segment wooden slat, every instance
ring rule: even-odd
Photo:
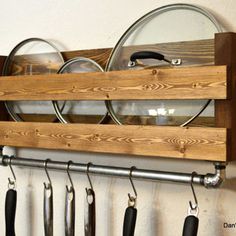
[[[0,102],[0,119],[1,121],[5,121],[9,119],[9,115],[8,115],[7,111],[3,102]],[[0,56],[0,74],[2,74],[2,71],[3,67],[6,57],[4,56]]]
[[[122,63],[122,64],[127,63],[132,53],[139,51],[152,51],[157,52],[163,54],[166,58],[171,59],[181,59],[182,63],[180,67],[190,66],[209,65],[214,65],[214,39],[208,39],[206,40],[187,41],[177,42],[173,42],[157,44],[150,44],[142,45],[126,46],[122,48],[119,53],[119,57],[114,60]],[[143,63],[149,64],[147,60],[143,60]],[[160,63],[161,64],[166,64],[166,62]],[[117,63],[120,65],[121,63]],[[159,62],[154,62],[157,63]]]
[[[134,115],[128,115],[126,116],[122,116],[122,120],[123,119],[125,124],[136,125],[134,124],[141,125],[139,124],[146,125],[163,125],[162,122],[158,123],[158,120],[156,116],[148,116],[140,115],[142,116]],[[101,115],[83,115],[73,114],[69,114],[65,116],[70,122],[71,123],[92,124],[96,124],[101,120],[103,116]],[[20,117],[26,122],[55,122],[55,115],[51,114],[22,114],[21,112]],[[214,127],[215,125],[215,118],[213,117],[205,117],[199,116],[188,125],[189,126],[202,127]],[[183,124],[183,123],[191,118],[191,116],[166,116],[166,121],[168,126],[178,126],[175,124]],[[110,119],[108,121],[104,123],[113,124],[115,123]]]
[[[182,62],[183,62],[181,66],[206,65],[214,65],[214,39],[208,39],[206,40],[198,40],[192,41],[176,42],[156,44],[143,45],[127,46],[122,48],[122,52],[118,60],[123,60],[123,57],[127,61],[132,53],[136,51],[147,50],[155,51],[164,54],[168,59],[175,58],[181,58]],[[95,49],[79,50],[62,52],[65,61],[77,57],[86,57],[91,59],[95,61],[99,64],[105,69],[107,62],[113,48],[102,48],[100,49]],[[36,55],[28,55],[18,56],[17,63],[17,68],[14,69],[17,70],[13,73],[25,73],[29,67],[40,65],[42,61],[41,57],[45,58],[45,54],[38,54]],[[37,71],[40,69],[38,67]]]
[[[214,39],[209,39],[205,40],[200,40],[180,42],[176,42],[156,44],[144,45],[139,45],[123,47],[123,49],[121,57],[125,58],[129,58],[132,53],[136,51],[147,50],[155,51],[164,54],[168,58],[181,58],[184,66],[203,65],[207,65],[214,64]],[[71,59],[75,57],[87,57],[94,60],[98,63],[104,68],[106,64],[112,50],[111,48],[106,48],[102,49],[81,50],[66,52],[62,52],[64,59],[67,60]]]
[[[112,50],[112,48],[105,48],[101,49],[96,49],[80,50],[72,51],[62,52],[63,57],[65,60],[66,61],[73,58],[78,57],[84,57],[89,58],[97,62],[101,67],[105,68],[106,64]]]
[[[141,45],[129,46],[123,47],[122,56],[124,58],[129,58],[132,53],[136,51],[147,50],[155,51],[164,54],[168,58],[181,58],[184,66],[203,65],[207,65],[214,64],[214,39],[208,39],[206,40],[200,40],[179,42],[163,43],[159,44]],[[94,60],[98,63],[104,68],[106,64],[112,50],[111,48],[105,48],[103,49],[94,49],[82,50],[66,52],[62,52],[64,59],[67,60],[71,59],[75,57],[86,57],[90,58]]]
[[[93,152],[138,155],[149,156],[174,157],[172,158],[207,160],[222,161],[226,161],[226,144],[227,130],[223,128],[189,128],[173,127],[141,126],[97,125],[60,124],[46,123],[7,122],[0,122],[0,145],[51,149],[62,150],[71,150]]]
[[[6,56],[0,56],[0,72],[2,73],[3,66],[6,58]]]
[[[227,98],[226,88],[227,80],[227,70],[226,66],[206,66],[204,67],[181,68],[163,69],[153,69],[129,71],[98,72],[94,73],[70,74],[61,74],[26,76],[8,76],[0,78],[0,100],[121,100],[166,99],[223,99]]]

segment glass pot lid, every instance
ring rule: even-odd
[[[19,43],[10,53],[5,62],[2,75],[6,76],[33,75],[38,75],[56,73],[63,64],[64,60],[59,50],[51,43],[43,39],[37,38],[29,38]],[[24,121],[23,114],[54,114],[53,119],[56,119],[55,113],[51,103],[51,101],[29,101],[8,101],[4,103],[8,112],[15,121]]]
[[[203,9],[189,4],[172,4],[156,9],[148,13],[139,19],[125,32],[116,45],[111,54],[106,67],[106,71],[121,70],[130,70],[154,67],[187,66],[194,66],[214,64],[214,55],[213,44],[214,34],[222,31],[221,27],[214,17],[209,13]],[[214,117],[214,104],[208,100],[167,100],[137,101],[133,100],[131,101],[106,101],[106,105],[109,113],[113,120],[119,124],[133,124],[178,125],[184,126],[188,124],[199,115],[210,117]],[[131,56],[140,51],[147,51],[156,53],[160,53],[168,60],[164,61],[151,58],[139,59],[135,66],[131,68],[130,60]]]
[[[57,116],[59,120],[63,123],[102,123],[107,115],[107,110],[104,101],[65,101],[67,102],[59,101],[53,101],[53,105]],[[72,59],[68,61],[59,69],[58,73],[62,74],[67,73],[78,73],[95,72],[99,72],[103,71],[102,67],[94,61],[90,59],[82,57],[78,57]]]

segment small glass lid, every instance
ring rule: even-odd
[[[172,4],[156,9],[150,12],[136,21],[124,34],[120,39],[112,52],[106,67],[106,71],[121,70],[134,70],[152,67],[188,66],[209,65],[214,64],[214,57],[213,44],[214,34],[222,31],[220,25],[212,15],[203,9],[189,4]],[[109,113],[114,121],[119,124],[142,124],[165,125],[186,125],[199,115],[206,117],[214,117],[214,109],[213,102],[209,105],[210,101],[206,100],[155,100],[153,101],[107,101],[106,103]],[[140,51],[148,51],[161,53],[172,65],[165,61],[161,61],[151,58],[139,59],[136,67],[130,67],[130,58],[134,53]],[[181,63],[174,64],[177,60]]]
[[[57,48],[51,43],[43,39],[37,38],[29,38],[19,43],[11,52],[7,58],[4,65],[3,71],[3,75],[7,76],[32,75],[38,75],[56,73],[63,64],[64,60],[61,54]],[[51,102],[43,101],[29,101],[16,101],[12,102],[7,101],[5,104],[8,111],[12,118],[16,121],[24,121],[23,115],[27,114],[29,115],[38,114],[53,114],[52,119],[56,119],[56,117]],[[36,116],[32,121],[38,121]],[[42,122],[42,119],[38,120]],[[27,121],[31,119],[29,118]]]
[[[63,123],[100,123],[106,118],[107,114],[107,110],[104,101],[65,101],[67,102],[59,101],[53,101],[54,108],[57,116],[59,120]],[[58,72],[62,74],[67,73],[75,73],[96,72],[103,71],[102,67],[94,61],[90,59],[82,57],[77,57],[79,58],[74,58],[68,61],[62,66]]]

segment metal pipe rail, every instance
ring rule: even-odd
[[[132,178],[147,180],[156,181],[165,181],[183,183],[191,183],[192,173],[167,172],[165,171],[150,170],[140,169],[137,168],[132,170]],[[203,175],[195,174],[193,178],[193,183],[195,184],[202,185],[208,188],[212,187],[213,188],[219,187],[225,178],[225,163],[214,163],[215,167],[215,173]],[[18,158],[12,156],[0,155],[2,166],[7,166],[10,164],[13,166],[36,168],[45,169],[45,160],[32,159],[24,158]],[[130,177],[130,168],[112,166],[96,165],[91,164],[89,167],[89,173],[92,174],[104,175],[120,177]],[[62,171],[66,171],[68,163],[64,162],[54,161],[50,160],[47,164],[47,169]],[[76,163],[72,163],[69,167],[70,172],[74,172],[87,173],[87,164]]]

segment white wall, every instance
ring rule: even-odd
[[[130,24],[145,13],[164,4],[175,3],[175,1],[161,0],[157,1],[153,0],[118,0],[87,1],[49,0],[33,1],[28,0],[1,1],[0,16],[0,54],[7,55],[14,45],[26,38],[35,36],[55,40],[61,49],[73,50],[89,48],[112,47]],[[188,201],[192,199],[191,191],[189,186],[166,183],[154,183],[145,181],[135,181],[138,194],[138,217],[136,229],[136,235],[149,236],[153,235],[170,236],[181,235],[183,222],[188,206]],[[230,236],[236,234],[236,229],[223,229],[223,222],[236,223],[236,217],[236,167],[235,163],[230,163],[227,168],[227,180],[221,188],[216,190],[207,190],[201,187],[196,187],[200,208],[200,217],[199,236]],[[96,164],[130,166],[134,165],[141,168],[190,172],[194,170],[200,173],[213,172],[212,163],[204,162],[165,160],[160,158],[115,156],[78,153],[59,152],[21,149],[16,152],[19,156],[45,159],[50,158],[54,160],[67,160],[71,159],[76,162],[86,163],[90,161]],[[45,173],[40,170],[31,170],[15,168],[17,177],[18,197],[16,221],[16,229],[17,235],[34,236],[43,236],[43,183],[46,179]],[[132,189],[127,179],[110,178],[98,176],[92,176],[94,187],[96,192],[97,210],[97,236],[117,236],[122,234],[123,215],[127,204],[127,193]],[[236,31],[236,5],[234,0],[191,0],[187,2],[206,7],[231,31]],[[65,186],[67,179],[66,174],[55,172],[50,172],[54,188],[54,202],[55,206],[54,219],[55,236],[64,235],[63,217]],[[76,188],[76,235],[83,235],[83,207],[85,192],[85,187],[89,185],[86,176],[79,174],[73,174],[73,178]],[[7,178],[10,174],[9,168],[1,168],[0,176],[1,180],[0,185],[0,234],[4,235],[4,200],[7,187]]]

